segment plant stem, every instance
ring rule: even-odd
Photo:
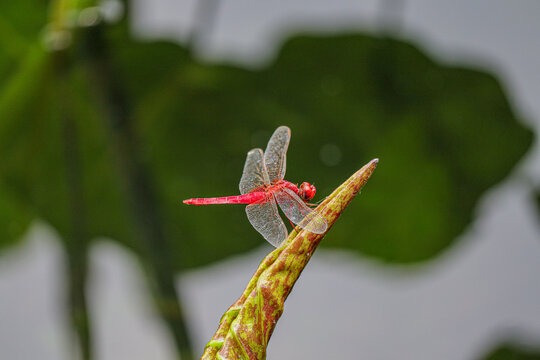
[[[203,45],[211,33],[216,22],[219,5],[219,0],[198,0],[195,5],[194,19],[189,40],[187,46],[189,50],[193,51],[195,47]]]
[[[106,119],[106,124],[110,131],[112,147],[118,161],[119,174],[124,185],[129,204],[142,247],[142,251],[147,257],[153,282],[152,288],[156,305],[161,315],[166,322],[173,336],[182,360],[189,360],[193,358],[192,347],[180,301],[175,285],[171,254],[171,247],[166,237],[162,220],[160,216],[157,198],[154,192],[152,182],[148,171],[141,159],[131,114],[131,105],[112,65],[103,31],[102,25],[98,25],[86,30],[83,40],[84,44],[85,56],[89,61],[90,79],[92,79],[95,90],[102,104]]]
[[[77,335],[81,358],[87,360],[92,359],[91,325],[86,296],[86,288],[88,273],[88,234],[85,216],[84,195],[82,183],[82,172],[80,164],[79,134],[70,103],[70,90],[68,80],[69,65],[66,52],[62,51],[54,54],[55,72],[59,90],[57,103],[60,104],[63,130],[64,155],[69,204],[68,205],[71,218],[71,234],[65,242],[67,256],[68,280],[68,306],[72,325]]]
[[[380,29],[383,33],[389,34],[394,33],[399,33],[403,25],[404,18],[404,13],[406,5],[406,0],[380,0],[379,5],[378,21]]]

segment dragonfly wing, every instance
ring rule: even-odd
[[[278,213],[277,207],[273,199],[270,201],[248,205],[246,208],[247,217],[254,228],[271,244],[277,248],[286,238],[288,234],[284,223]]]
[[[269,141],[264,154],[264,160],[268,173],[270,181],[275,182],[284,178],[286,169],[286,154],[290,140],[291,132],[287,126],[281,126],[276,129]]]
[[[253,149],[248,152],[241,179],[239,185],[240,192],[242,195],[248,193],[253,190],[266,184],[269,184],[269,180],[267,171],[265,166],[263,153],[261,149]]]
[[[328,226],[326,219],[319,214],[308,207],[300,197],[288,188],[283,188],[280,190],[275,192],[274,195],[280,207],[287,217],[294,223],[304,229],[317,234],[322,234],[327,230]]]

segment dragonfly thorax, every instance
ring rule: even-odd
[[[309,183],[304,182],[299,186],[285,180],[280,180],[268,189],[267,187],[267,191],[272,191],[271,188],[280,188],[284,187],[289,189],[295,193],[305,202],[309,201],[315,196],[316,190],[314,186]]]
[[[315,195],[315,186],[314,186],[307,182],[303,182],[300,186],[296,185],[291,182],[284,180],[279,180],[274,186],[278,188],[285,187],[295,192],[301,198],[306,202],[312,199]]]

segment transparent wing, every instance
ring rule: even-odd
[[[275,130],[275,131],[271,137],[264,153],[264,160],[270,181],[275,182],[284,178],[286,169],[286,154],[290,140],[291,132],[287,126],[281,126]]]
[[[287,217],[294,223],[304,229],[317,234],[322,234],[327,230],[328,226],[327,221],[319,214],[308,207],[301,198],[288,188],[283,188],[280,190],[275,192],[274,195],[280,207]]]
[[[261,149],[253,149],[248,152],[244,167],[242,176],[239,185],[240,193],[245,194],[257,188],[269,183],[268,173],[265,166],[263,153]]]
[[[277,248],[287,237],[287,231],[282,219],[280,217],[274,200],[271,201],[248,205],[246,208],[247,217],[254,228],[271,244]]]

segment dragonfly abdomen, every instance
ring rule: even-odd
[[[183,203],[191,205],[202,205],[225,204],[250,204],[262,201],[266,198],[267,194],[266,192],[254,192],[246,194],[235,196],[220,197],[210,198],[196,198],[185,200],[184,199]]]

